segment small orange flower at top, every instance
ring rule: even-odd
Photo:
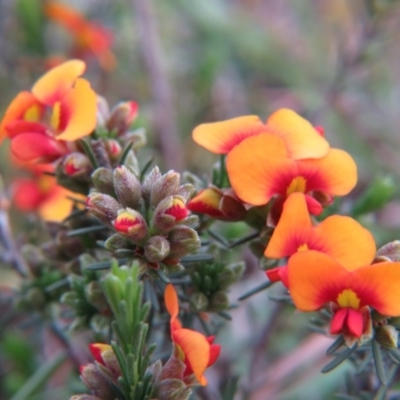
[[[73,37],[74,41],[73,56],[79,58],[85,58],[89,53],[95,56],[104,70],[109,71],[115,68],[116,63],[114,55],[110,50],[113,40],[113,36],[111,32],[99,23],[89,21],[75,9],[66,4],[55,1],[50,1],[45,4],[44,9],[46,16],[51,20],[65,28]]]
[[[39,160],[43,162],[51,162],[68,153],[75,150],[76,145],[72,142],[92,133],[96,125],[97,102],[96,94],[91,88],[89,82],[84,79],[80,78],[86,68],[85,63],[79,60],[70,60],[52,69],[37,81],[30,92],[23,92],[17,95],[8,108],[0,125],[1,140],[8,136],[12,140],[11,147],[14,156],[23,161]]]
[[[363,266],[351,271],[329,256],[317,251],[310,250],[296,253],[290,258],[288,266],[288,277],[291,296],[296,307],[302,311],[315,311],[328,304],[332,304],[333,315],[329,331],[333,334],[343,333],[347,337],[360,338],[368,329],[371,321],[369,311],[371,307],[383,315],[390,317],[400,316],[400,262],[385,262]]]
[[[295,160],[291,158],[284,141],[279,137],[275,135],[260,134],[246,139],[232,149],[227,157],[227,171],[233,189],[241,200],[255,206],[266,205],[273,197],[277,200],[284,198],[295,192],[305,193],[310,200],[316,201],[313,197],[329,199],[333,196],[341,196],[350,192],[356,184],[357,178],[357,168],[355,162],[348,153],[338,149],[330,149],[326,155],[318,159],[309,159]]]
[[[268,134],[276,136],[282,139],[289,157],[294,159],[317,158],[325,156],[329,149],[329,144],[320,133],[320,130],[315,129],[309,122],[290,109],[279,109],[270,116],[264,124],[258,116],[251,115],[239,117],[224,121],[219,122],[202,124],[196,127],[193,132],[193,137],[194,141],[211,152],[218,154],[227,154],[236,146],[247,138],[261,134]]]
[[[219,355],[221,346],[213,344],[214,336],[206,337],[202,334],[193,330],[182,328],[181,324],[178,319],[179,307],[179,303],[177,294],[172,284],[168,284],[164,293],[166,307],[171,317],[170,324],[171,336],[177,350],[177,356],[185,363],[186,367],[184,373],[184,377],[194,374],[199,383],[204,386],[208,383],[203,374],[207,368],[215,363]]]
[[[324,253],[332,257],[348,270],[353,270],[364,265],[368,265],[373,261],[376,251],[375,241],[371,233],[351,217],[334,215],[327,218],[319,224],[314,224],[309,214],[304,194],[300,193],[292,193],[285,202],[282,214],[264,253],[266,257],[278,259],[291,256],[297,252],[308,250],[316,250]],[[286,276],[285,266],[265,271],[271,281],[281,280],[282,276]]]

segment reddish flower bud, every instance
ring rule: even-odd
[[[120,203],[112,197],[106,194],[94,192],[95,193],[90,193],[86,201],[86,205],[88,210],[96,217],[106,224],[106,225],[111,226],[112,222],[117,216],[119,211],[122,207]]]
[[[111,345],[99,343],[92,343],[94,344],[89,344],[89,348],[95,360],[101,364],[109,370],[112,374],[115,379],[118,379],[119,376],[121,376],[121,371],[118,362]]]
[[[150,238],[146,243],[144,249],[144,253],[147,260],[151,262],[160,262],[168,256],[170,250],[170,246],[168,240],[161,236],[157,235]]]
[[[323,138],[325,135],[325,129],[321,126],[314,126],[314,128]]]
[[[138,103],[131,101],[129,102],[122,102],[116,105],[111,112],[111,114],[107,122],[107,128],[111,131],[115,131],[119,135],[120,135],[127,131],[135,119],[138,113]]]
[[[168,233],[176,224],[184,219],[188,216],[188,212],[183,198],[179,196],[169,196],[160,202],[156,208],[153,217],[152,222],[152,226],[156,229],[161,233]]]
[[[121,146],[117,140],[112,139],[105,141],[105,145],[107,153],[110,159],[110,160],[115,161],[119,158],[122,152],[122,150]]]
[[[148,232],[148,227],[146,222],[142,215],[138,212],[129,208],[125,208],[127,209],[119,210],[117,218],[113,222],[114,229],[120,233],[125,235],[130,238],[134,242],[140,242],[147,236]]]
[[[141,199],[141,185],[138,179],[127,167],[123,166],[118,166],[114,171],[113,175],[114,189],[119,200],[124,207],[129,207],[134,209],[138,207]]]
[[[166,173],[159,178],[154,184],[151,191],[150,196],[150,204],[155,207],[164,199],[169,196],[176,195],[179,189],[180,179],[180,174],[172,170]]]
[[[71,153],[65,157],[62,163],[62,170],[64,174],[68,176],[73,177],[84,175],[88,173],[92,169],[90,161],[87,156],[81,153]]]
[[[112,399],[114,398],[112,389],[109,381],[106,375],[94,364],[88,364],[80,367],[81,378],[86,385],[94,394],[102,399]]]

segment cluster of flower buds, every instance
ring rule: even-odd
[[[95,363],[90,363],[80,368],[80,374],[83,381],[90,390],[92,395],[83,394],[71,396],[70,400],[114,400],[117,396],[115,394],[119,392],[118,385],[118,379],[122,373],[116,357],[112,348],[110,345],[98,343],[89,344],[89,348],[95,360]]]
[[[192,227],[198,223],[198,217],[189,214],[186,204],[193,190],[192,185],[188,184],[180,185],[180,174],[174,171],[170,171],[163,175],[156,166],[141,183],[137,175],[129,168],[125,166],[119,166],[112,171],[102,167],[93,173],[93,180],[97,191],[91,193],[87,200],[87,208],[92,214],[116,232],[105,243],[105,247],[117,255],[121,254],[138,260],[146,267],[158,268],[161,264],[169,268],[180,268],[179,261],[185,256],[197,250],[200,246],[200,241],[196,232]]]

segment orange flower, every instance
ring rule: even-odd
[[[56,180],[54,177],[44,174],[44,172],[52,172],[54,167],[47,165],[36,166],[30,169],[31,177],[25,178],[18,178],[14,180],[12,187],[12,201],[16,208],[24,212],[36,212],[43,220],[48,221],[60,222],[66,218],[71,212],[73,205],[73,201],[67,197],[72,195],[77,198],[77,195],[56,184]]]
[[[231,189],[222,189],[212,186],[199,192],[195,197],[191,199],[187,206],[188,209],[193,212],[207,215],[214,218],[226,221],[242,221],[246,214],[246,208]]]
[[[282,214],[264,253],[265,257],[276,258],[289,257],[299,251],[316,250],[326,254],[333,258],[348,270],[353,270],[361,266],[371,263],[374,258],[376,251],[375,241],[371,233],[351,217],[335,215],[327,218],[318,225],[313,225],[312,221],[308,212],[304,194],[298,193],[292,193],[284,204]],[[268,278],[272,281],[277,280],[276,269],[266,271]]]
[[[369,306],[373,308],[383,315],[394,317],[400,315],[400,263],[390,262],[384,262],[376,264],[363,266],[354,270],[350,271],[332,258],[320,252],[311,250],[297,253],[290,258],[288,266],[288,276],[290,292],[295,305],[300,311],[315,311],[329,303],[333,303],[334,314],[331,322],[330,331],[333,334],[343,333],[358,338],[365,332],[368,319],[365,318]]]
[[[74,41],[74,46],[73,53],[75,57],[84,58],[89,54],[95,55],[103,69],[109,71],[115,67],[116,62],[113,54],[110,49],[113,39],[112,33],[108,29],[97,23],[89,21],[75,9],[63,3],[55,1],[50,1],[45,4],[44,8],[46,16],[51,20],[65,28],[73,37]]]
[[[201,385],[207,385],[207,380],[203,375],[207,367],[213,365],[219,356],[220,350],[220,345],[212,344],[214,337],[206,337],[202,334],[193,330],[183,328],[177,318],[179,311],[179,303],[177,294],[173,285],[168,283],[164,293],[166,307],[171,317],[170,323],[172,339],[178,350],[179,356],[186,366],[184,377],[193,374]]]
[[[11,148],[14,155],[21,160],[30,161],[38,159],[44,162],[51,162],[75,149],[74,144],[68,143],[90,134],[95,129],[97,108],[95,92],[91,88],[89,82],[79,77],[85,71],[85,64],[78,60],[71,60],[54,68],[41,77],[32,88],[32,92],[23,92],[16,96],[8,108],[0,126],[1,139],[7,136],[12,139]]]
[[[219,122],[202,124],[195,128],[193,132],[193,138],[195,142],[212,152],[218,154],[227,154],[237,145],[245,139],[262,133],[267,134],[271,134],[281,138],[285,145],[288,156],[293,159],[316,158],[320,158],[327,154],[329,148],[329,144],[311,124],[293,111],[288,109],[280,109],[271,115],[268,119],[265,124],[261,121],[259,117],[253,115],[239,117],[224,121]]]
[[[291,193],[300,192],[310,195],[314,192],[321,192],[329,196],[340,196],[349,193],[356,183],[357,179],[357,168],[355,163],[348,153],[338,149],[330,149],[326,155],[319,159],[311,159],[295,160],[290,157],[284,141],[276,135],[261,134],[246,139],[234,148],[227,156],[227,170],[232,187],[241,200],[253,205],[265,205],[275,196],[288,197]]]

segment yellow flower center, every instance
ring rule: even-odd
[[[301,245],[297,248],[298,253],[299,252],[300,252],[304,251],[309,250],[308,245],[305,243]]]
[[[340,307],[344,308],[348,308],[359,309],[360,305],[360,300],[356,293],[353,290],[349,289],[345,289],[338,295],[337,299],[337,303]]]
[[[39,106],[35,105],[33,105],[24,112],[23,118],[25,121],[34,122],[35,122],[39,121],[40,117],[40,111]]]
[[[56,102],[54,105],[52,110],[51,121],[50,121],[53,128],[58,129],[60,124],[61,109],[61,105],[60,102]]]
[[[288,196],[293,193],[298,192],[305,193],[306,188],[306,184],[307,182],[305,178],[301,176],[298,176],[293,179],[289,185],[286,192],[287,196]]]

